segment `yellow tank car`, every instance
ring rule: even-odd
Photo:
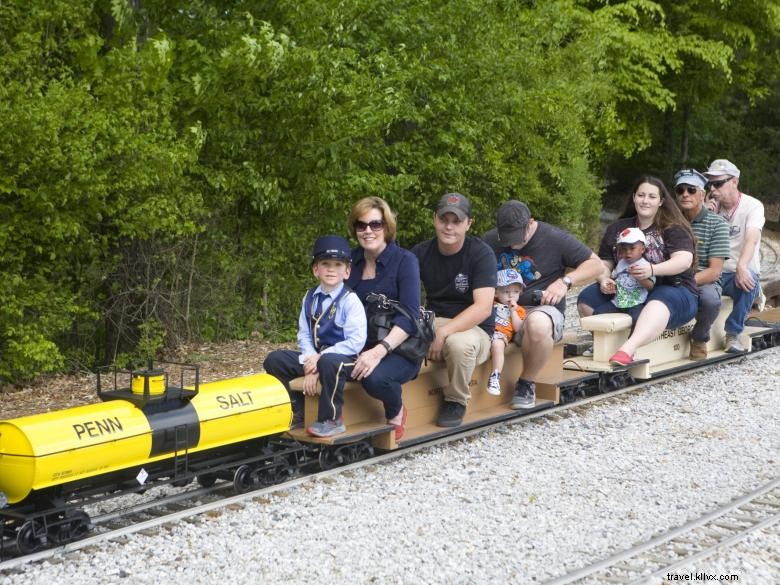
[[[139,484],[145,483],[145,467],[187,452],[189,458],[196,453],[288,431],[292,416],[289,396],[281,383],[269,374],[259,374],[199,385],[199,393],[190,400],[154,402],[138,407],[125,400],[115,400],[0,422],[0,492],[4,493],[10,505],[22,502],[35,492],[124,470],[135,473]]]

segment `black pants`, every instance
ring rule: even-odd
[[[321,354],[317,366],[321,388],[317,421],[334,420],[341,418],[345,383],[352,370],[356,357],[332,353]],[[290,380],[304,376],[303,365],[299,363],[300,352],[289,350],[276,350],[269,354],[263,364],[266,372],[280,380],[289,393],[294,413],[303,413],[305,399],[303,393],[290,391],[289,384]]]

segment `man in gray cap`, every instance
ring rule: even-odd
[[[535,380],[551,355],[555,343],[561,340],[563,332],[566,294],[573,285],[591,282],[604,270],[604,266],[596,254],[568,232],[544,222],[536,221],[525,204],[511,199],[499,207],[496,218],[496,227],[483,235],[483,239],[493,249],[498,269],[514,268],[522,274],[526,287],[518,302],[527,307],[527,315],[523,328],[515,337],[515,342],[521,346],[523,358],[523,371],[515,386],[515,393],[511,403],[513,409],[533,408],[535,401]],[[574,269],[566,274],[565,268]]]
[[[695,280],[700,292],[696,323],[692,332],[689,357],[693,361],[707,358],[707,343],[710,338],[710,329],[719,312],[721,303],[721,291],[720,278],[724,263],[729,256],[729,242],[728,225],[723,218],[709,210],[704,204],[707,179],[695,169],[684,169],[675,174],[675,191],[678,205],[690,223],[696,242],[696,254],[698,262]]]
[[[746,349],[738,337],[743,331],[748,314],[760,291],[760,247],[761,233],[765,222],[764,207],[760,201],[739,191],[740,170],[731,161],[724,159],[718,159],[712,162],[705,174],[709,182],[709,208],[724,218],[728,224],[730,249],[729,257],[724,264],[721,280],[724,294],[733,298],[733,310],[725,322],[726,344],[726,352],[739,353]]]
[[[492,310],[496,283],[495,259],[489,247],[478,238],[467,234],[473,222],[470,201],[461,193],[448,193],[441,197],[433,217],[436,237],[415,246],[412,250],[419,260],[421,280],[426,292],[426,305],[436,313],[436,336],[429,350],[429,359],[446,361],[449,383],[444,390],[444,402],[436,424],[445,428],[461,425],[470,396],[469,384],[475,367],[488,360],[494,326]]]

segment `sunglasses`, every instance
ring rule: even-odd
[[[368,222],[358,221],[354,222],[354,227],[357,232],[363,232],[370,228],[373,232],[380,231],[384,228],[384,220],[372,220]]]
[[[721,187],[733,178],[734,177],[728,177],[730,178],[714,181],[709,182],[709,190],[722,188]]]
[[[686,186],[680,185],[675,188],[675,191],[678,196],[681,196],[687,192],[690,195],[695,195],[698,190],[696,187],[690,186]]]

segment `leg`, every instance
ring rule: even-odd
[[[354,363],[356,357],[332,353],[324,353],[320,358],[317,365],[320,377],[321,391],[319,400],[318,421],[337,420],[341,419],[344,393],[344,385]]]
[[[502,371],[505,359],[505,351],[506,343],[501,339],[493,339],[491,346],[492,370],[500,372]]]
[[[597,308],[603,308],[603,305],[608,304],[614,308],[612,312],[616,312],[616,308],[611,302],[615,295],[606,295],[601,293],[598,282],[584,288],[580,293],[577,300],[577,305],[579,316],[584,317],[594,315]],[[610,312],[609,310],[602,310],[601,313]]]
[[[619,349],[630,356],[634,355],[637,348],[642,346],[650,342],[661,334],[668,324],[671,314],[669,310],[665,304],[658,300],[653,300],[648,302],[637,320],[632,334],[629,338]]]
[[[491,343],[490,338],[486,332],[480,328],[476,326],[468,330],[448,336],[444,344],[443,354],[447,367],[449,379],[449,384],[444,394],[445,401],[454,402],[466,407],[470,396],[469,385],[474,369],[489,357]]]
[[[290,397],[294,416],[303,416],[304,404],[305,399],[303,393],[290,391],[289,384],[290,380],[304,375],[303,365],[298,362],[300,352],[289,350],[275,350],[268,355],[264,361],[263,366],[266,372],[280,380],[287,390]]]
[[[721,304],[721,295],[720,286],[716,283],[713,283],[700,286],[700,293],[695,325],[691,335],[692,341],[705,343],[709,341],[710,337],[710,330],[719,312]]]
[[[550,357],[553,347],[553,322],[549,315],[541,311],[531,311],[524,322],[521,346],[523,359],[523,370],[520,376],[521,379],[533,382]]]
[[[370,396],[381,401],[384,405],[385,417],[389,420],[397,416],[402,408],[402,384],[416,377],[420,366],[396,354],[390,354],[381,360],[372,373],[366,378],[362,380],[363,387]]]
[[[750,311],[753,303],[760,291],[759,276],[755,273],[751,272],[757,285],[750,291],[745,291],[737,286],[735,280],[735,273],[728,273],[722,273],[723,294],[733,298],[733,308],[725,323],[725,331],[727,335],[739,335],[744,329],[745,322]]]

